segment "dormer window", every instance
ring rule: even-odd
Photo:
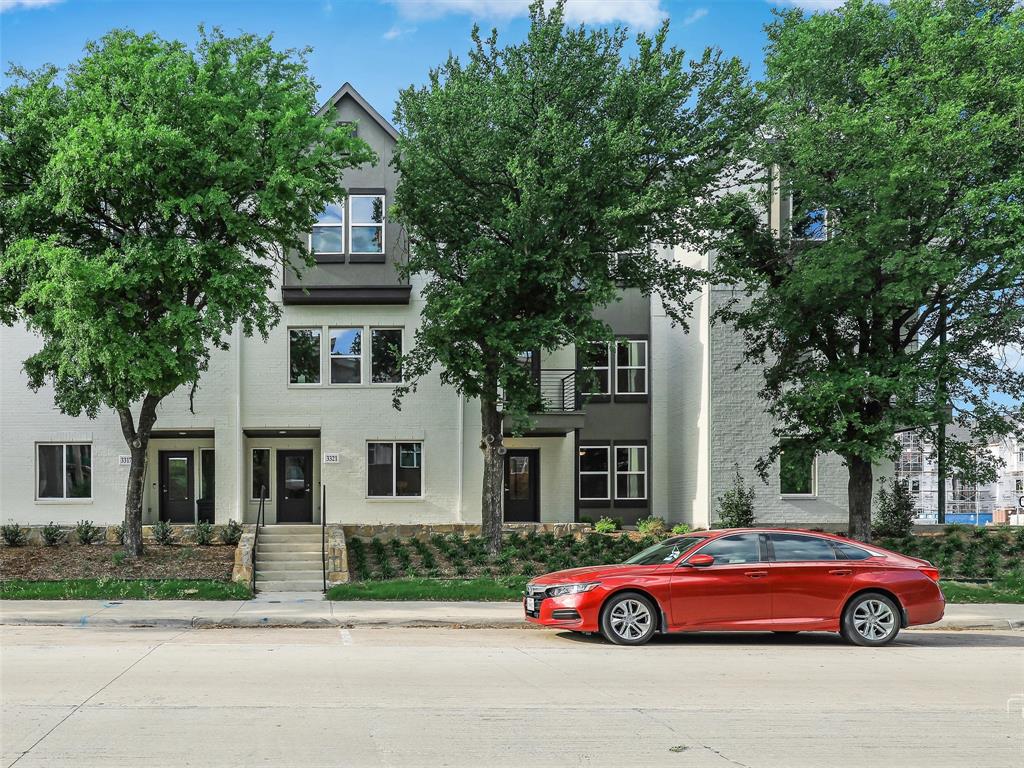
[[[326,209],[317,216],[317,220],[313,227],[310,240],[310,248],[314,255],[344,255],[344,229],[345,207],[343,202],[335,202],[328,205]]]
[[[352,194],[350,198],[350,253],[355,254],[384,254],[385,195],[372,195]]]

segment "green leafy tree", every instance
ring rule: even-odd
[[[754,488],[746,486],[745,481],[737,465],[734,469],[734,479],[732,487],[725,491],[718,499],[718,523],[725,528],[743,528],[753,526],[755,521],[754,501],[755,497]]]
[[[878,502],[873,521],[873,533],[878,536],[891,537],[905,537],[912,533],[916,512],[907,481],[903,480],[893,480],[889,486],[883,485],[878,492]]]
[[[783,11],[768,29],[764,136],[753,152],[761,167],[773,170],[774,193],[783,213],[774,233],[755,226],[752,205],[736,204],[733,223],[747,233],[741,247],[726,249],[719,261],[722,278],[743,284],[746,294],[717,314],[743,332],[748,359],[765,367],[763,395],[777,421],[776,444],[758,467],[763,475],[782,449],[839,453],[849,470],[849,530],[857,539],[870,540],[873,464],[893,454],[896,429],[914,429],[934,444],[936,424],[948,417],[969,428],[976,441],[1021,430],[1024,372],[998,353],[1022,344],[1024,316],[1024,10],[1009,0],[894,0],[887,4],[852,0],[835,12],[808,16],[796,9]],[[965,466],[988,454],[967,440],[950,444],[950,463]],[[974,473],[991,473],[993,467],[975,461]],[[791,195],[793,218],[786,220]]]
[[[161,401],[184,384],[196,386],[214,348],[225,349],[233,329],[266,335],[281,312],[269,297],[287,250],[307,251],[302,237],[326,203],[342,194],[339,179],[344,169],[373,159],[369,147],[325,116],[316,116],[316,87],[307,70],[304,51],[276,51],[270,39],[247,35],[231,38],[202,30],[195,49],[154,36],[116,29],[86,48],[85,56],[61,75],[54,66],[35,71],[12,69],[13,83],[0,96],[0,319],[10,324],[20,320],[44,339],[42,349],[23,362],[32,389],[51,381],[57,406],[66,414],[95,416],[102,406],[116,410],[132,457],[125,503],[125,551],[130,558],[142,555],[141,506],[148,444]]]
[[[575,343],[583,353],[589,340],[607,338],[610,330],[592,316],[594,309],[614,301],[620,281],[661,295],[673,319],[686,320],[688,295],[698,274],[658,255],[654,243],[690,243],[694,248],[710,247],[717,208],[714,197],[724,170],[738,154],[756,114],[744,67],[710,50],[688,65],[682,51],[666,46],[667,26],[652,37],[638,36],[636,56],[625,59],[626,31],[564,27],[562,2],[547,10],[535,1],[528,35],[523,43],[499,47],[496,32],[484,40],[476,28],[466,62],[453,56],[430,73],[427,86],[402,90],[394,114],[401,131],[394,164],[401,173],[394,213],[407,230],[411,248],[405,274],[423,276],[425,305],[415,346],[403,362],[406,380],[413,383],[439,363],[442,382],[481,402],[483,466],[482,517],[491,550],[501,549],[503,431],[521,431],[537,403],[536,384],[520,356],[527,350],[550,350]],[[408,388],[396,390],[396,407]]]

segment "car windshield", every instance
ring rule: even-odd
[[[625,561],[625,564],[652,565],[674,562],[682,555],[699,543],[705,541],[707,537],[699,536],[684,536],[665,540],[647,548]]]

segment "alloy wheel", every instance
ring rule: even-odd
[[[857,605],[853,615],[853,624],[856,631],[865,639],[873,642],[882,640],[891,634],[896,624],[896,618],[891,607],[881,600],[869,599]]]
[[[633,641],[642,637],[649,631],[653,618],[649,608],[639,600],[627,599],[615,604],[610,613],[610,624],[613,632],[623,639]]]

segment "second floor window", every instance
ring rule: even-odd
[[[354,254],[380,254],[384,252],[385,199],[383,195],[350,195],[350,252]]]
[[[828,237],[828,211],[823,207],[814,207],[808,204],[799,193],[794,193],[791,198],[791,231],[793,239],[815,241],[825,241]]]
[[[320,384],[320,348],[321,330],[317,328],[291,328],[289,332],[289,384]]]
[[[330,383],[335,384],[358,384],[362,382],[362,328],[350,327],[352,328],[330,328]]]
[[[317,255],[339,255],[344,253],[344,203],[336,202],[328,205],[326,209],[319,215],[311,233],[310,246],[313,253]]]
[[[402,329],[398,328],[374,328],[371,332],[371,374],[373,383],[398,383],[402,381],[401,360],[403,352]]]
[[[609,344],[604,342],[597,342],[592,344],[591,351],[590,365],[584,372],[581,383],[583,394],[594,395],[610,395],[610,357]]]
[[[648,344],[646,340],[638,340],[620,339],[616,346],[616,394],[647,394],[647,354]]]

